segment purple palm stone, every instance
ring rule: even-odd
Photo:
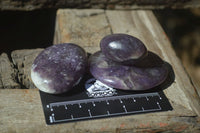
[[[87,58],[86,53],[82,48],[77,45],[70,43],[65,43],[63,44],[58,44],[47,48],[38,55],[34,61],[31,71],[31,76],[32,80],[36,86],[37,87],[42,91],[48,93],[55,94],[59,94],[67,91],[71,89],[79,82],[83,75],[85,71],[87,63]]]
[[[115,61],[120,62],[128,62],[136,60],[145,56],[147,52],[147,50],[144,44],[138,39],[132,36],[125,34],[113,34],[105,37],[101,40],[100,45],[102,53],[108,58]]]
[[[145,90],[150,89],[162,83],[166,78],[168,74],[168,69],[166,65],[159,57],[154,54],[150,52],[149,52],[148,56],[144,57],[144,60],[143,60],[135,66],[129,66],[122,64],[124,63],[116,62],[114,61],[109,59],[100,51],[92,55],[91,56],[89,60],[90,64],[90,71],[94,77],[103,83],[111,87],[126,90]]]

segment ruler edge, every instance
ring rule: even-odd
[[[74,120],[64,121],[62,122],[50,123],[49,117],[47,117],[51,115],[48,115],[48,113],[45,114],[45,110],[46,106],[43,104],[42,100],[41,93],[45,93],[40,91],[39,90],[41,102],[42,104],[43,112],[45,117],[45,121],[46,125],[50,125],[63,124],[72,122],[83,121],[92,120],[103,119],[107,118],[120,117],[131,115],[138,114],[138,115],[142,114],[151,113],[161,112],[168,111],[172,111],[173,109],[172,105],[171,104],[166,96],[163,91],[162,89],[161,91],[155,92],[150,92],[139,94],[127,94],[130,95],[141,95],[150,94],[157,93],[159,96],[160,97],[164,98],[168,104],[168,109],[164,109],[163,111],[163,109],[155,111],[149,111],[143,112],[131,113],[127,114],[127,113],[120,115],[112,115],[100,117],[95,117],[82,119]],[[115,96],[109,96],[112,97],[117,97]],[[92,98],[95,99],[99,99],[97,98]],[[119,96],[123,96],[125,95],[121,95]],[[101,97],[104,98],[106,97]],[[75,101],[77,101],[76,99]],[[57,103],[56,101],[55,103]]]

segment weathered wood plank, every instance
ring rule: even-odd
[[[174,111],[154,113],[144,114],[138,115],[134,115],[119,117],[115,117],[106,119],[102,119],[86,121],[69,123],[65,124],[61,124],[50,126],[46,126],[45,122],[41,103],[39,93],[37,89],[30,89],[26,90],[18,89],[12,90],[6,89],[8,90],[0,90],[0,116],[1,120],[0,125],[0,132],[3,133],[11,132],[22,133],[28,132],[32,133],[38,132],[51,133],[58,132],[62,133],[63,132],[78,133],[85,132],[94,133],[117,132],[115,133],[124,132],[147,132],[154,131],[159,132],[157,131],[163,132],[168,130],[173,131],[183,131],[187,132],[191,131],[196,132],[200,129],[200,122],[198,118],[194,117],[188,117],[191,116],[195,116],[195,114],[185,108],[180,106],[176,104],[173,104]],[[176,113],[179,112],[179,114]]]
[[[3,10],[32,10],[41,9],[54,8],[52,9],[59,8],[84,8],[103,9],[154,9],[173,8],[183,8],[200,7],[200,3],[199,0],[152,0],[122,0],[73,0],[58,0],[54,1],[44,0],[27,0],[29,1],[19,0],[15,1],[11,0],[2,0],[0,4],[0,9]]]
[[[16,70],[13,65],[10,61],[7,54],[6,53],[2,53],[0,56],[0,89],[3,88],[20,88],[20,84],[18,84],[15,78],[16,74]]]
[[[198,97],[194,98],[191,97],[191,93],[196,94],[192,85],[190,84],[189,79],[185,73],[180,63],[172,49],[169,42],[164,34],[164,33],[151,11],[113,11],[93,10],[58,10],[58,16],[56,22],[56,26],[55,43],[70,42],[76,43],[85,48],[87,51],[92,53],[99,50],[99,42],[104,36],[113,32],[127,33],[135,36],[141,39],[147,46],[151,50],[158,54],[172,65],[176,74],[175,81],[170,87],[165,90],[165,93],[169,99],[174,110],[173,111],[135,115],[94,120],[55,125],[51,126],[46,126],[45,122],[38,89],[32,89],[0,90],[0,116],[1,120],[0,125],[0,132],[20,132],[70,132],[74,133],[85,132],[91,133],[126,132],[163,132],[167,131],[172,132],[194,132],[198,133],[200,129],[200,119],[197,115],[199,107],[194,108],[193,105],[199,106],[197,103]],[[33,56],[30,51],[23,55],[20,51],[15,53],[17,55],[13,61],[17,66],[21,66],[23,64],[31,64],[30,62],[18,57],[26,56],[28,61],[28,55]],[[25,68],[21,67],[22,71],[26,71],[27,74],[29,67]],[[95,33],[91,35],[89,32]],[[167,49],[170,52],[166,53]],[[192,102],[194,102],[192,106]]]
[[[128,12],[122,11],[107,11],[106,13],[108,17],[110,23],[112,27],[112,31],[115,33],[126,33],[137,37],[143,41],[146,45],[148,49],[154,52],[163,58],[163,59],[171,64],[174,70],[175,74],[175,80],[173,84],[168,88],[164,91],[168,98],[176,103],[186,107],[193,110],[200,116],[200,100],[198,95],[195,90],[194,86],[192,86],[191,82],[182,65],[179,59],[177,58],[175,53],[171,46],[171,45],[160,25],[151,11],[126,11]]]
[[[33,62],[36,57],[43,49],[27,49],[25,50],[16,50],[11,53],[12,60],[18,71],[17,73],[17,77],[18,81],[22,86],[22,87],[29,88],[35,88],[34,84],[32,82],[30,74],[31,67]]]
[[[61,43],[69,42],[77,44],[84,48],[86,51],[91,53],[95,50],[99,50],[99,42],[102,37],[111,33],[111,31],[105,15],[104,10],[85,10],[71,10],[68,9],[64,10],[58,10],[56,20],[55,36],[54,40],[54,44]]]

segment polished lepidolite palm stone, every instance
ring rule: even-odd
[[[139,66],[129,66],[122,64],[124,63],[116,62],[107,58],[103,53],[99,51],[92,55],[91,56],[89,60],[90,64],[90,71],[94,77],[103,83],[111,87],[126,90],[145,90],[150,89],[162,83],[166,78],[168,74],[168,69],[166,65],[159,57],[152,53],[150,53],[137,65]]]
[[[147,50],[144,44],[138,39],[132,36],[125,34],[113,34],[105,37],[101,40],[100,45],[102,53],[108,58],[115,61],[120,62],[128,62],[136,60],[145,56],[147,52]]]
[[[37,87],[42,91],[48,93],[55,94],[59,94],[67,91],[71,89],[79,82],[83,75],[85,71],[87,63],[87,59],[86,52],[80,47],[74,44],[70,43],[66,43],[64,44],[58,44],[47,48],[38,55],[34,61],[31,71],[31,76],[32,80],[36,86]]]

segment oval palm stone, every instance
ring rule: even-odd
[[[132,36],[125,34],[111,34],[113,35],[109,35],[103,38],[100,43],[101,50],[106,57],[112,60],[119,62],[129,61],[132,60],[136,60],[140,58],[145,56],[147,52],[147,50],[144,44],[138,39]]]
[[[148,54],[148,56],[144,58],[144,60],[139,63],[138,66],[128,66],[118,62],[113,61],[107,58],[103,53],[99,51],[92,55],[91,56],[89,60],[90,64],[90,71],[93,76],[100,81],[105,84],[111,87],[126,90],[145,90],[150,89],[162,83],[166,78],[168,74],[168,69],[165,64],[159,57],[152,53]],[[157,64],[154,62],[158,62]],[[154,61],[151,60],[154,59]],[[150,62],[152,61],[153,63]]]
[[[31,76],[32,80],[36,86],[37,87],[42,91],[48,93],[55,94],[59,94],[67,91],[73,88],[73,86],[77,84],[80,80],[84,73],[86,68],[87,62],[86,52],[80,47],[74,44],[68,43],[64,43],[66,44],[58,44],[47,48],[38,55],[34,61],[31,71]]]

